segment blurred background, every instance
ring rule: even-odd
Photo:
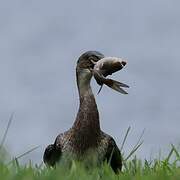
[[[131,126],[131,131],[124,149],[127,154],[145,128],[144,143],[136,154],[140,158],[148,159],[152,156],[157,156],[160,150],[164,155],[169,151],[171,142],[178,146],[180,139],[180,85],[179,81],[180,69],[180,0],[153,0],[149,1],[139,0],[135,1],[131,0],[92,1],[78,0],[74,1],[66,0],[57,0],[5,1],[1,0],[0,5],[0,140],[3,135],[11,113],[15,113],[5,143],[12,156],[17,156],[37,145],[41,147],[21,160],[26,163],[29,159],[36,163],[41,163],[44,149],[48,144],[53,143],[57,135],[71,127],[76,116],[79,102],[75,79],[75,68],[78,57],[87,50],[97,50],[107,56],[125,57],[128,61],[127,66],[120,72],[114,75],[115,79],[130,85],[129,95],[123,95],[104,87],[100,95],[96,96],[101,122],[101,128],[115,138],[116,142],[120,146],[128,126]],[[95,95],[98,90],[98,86],[93,80],[92,84]]]

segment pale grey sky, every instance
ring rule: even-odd
[[[128,143],[125,147],[126,155],[145,127],[144,143],[137,155],[142,158],[149,158],[151,153],[157,154],[160,148],[166,153],[170,143],[179,144],[180,140],[180,133],[179,129],[180,123],[180,86],[179,82],[180,68],[180,0],[155,0],[147,1],[141,0],[113,1],[94,0],[90,1],[78,0],[74,1],[56,0],[6,1],[0,0],[0,7],[0,112],[0,138],[4,132],[10,113],[16,112],[6,140],[6,143],[13,157],[37,145],[41,146],[38,150],[27,156],[24,161],[31,159],[35,162],[41,162],[45,146],[53,142],[57,134],[70,128],[75,118],[78,107],[78,97],[75,80],[75,66],[79,55],[88,50],[97,50],[108,56],[116,56],[128,59],[128,64],[126,68],[114,76],[114,78],[130,85],[129,96],[121,95],[107,88],[103,88],[102,93],[96,97],[100,115],[102,129],[113,136],[119,146],[128,126],[132,126],[132,131],[128,139]],[[98,87],[93,81],[92,86],[96,94]]]

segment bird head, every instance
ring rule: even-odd
[[[92,71],[90,70],[94,68],[94,63],[92,62],[96,62],[105,57],[104,56],[104,55],[97,51],[88,51],[84,53],[79,57],[79,58],[77,62],[76,71],[77,80],[82,79],[80,80],[87,81],[85,80],[89,81],[90,80],[92,76]]]
[[[77,66],[76,69],[77,71],[83,69],[92,69],[94,67],[94,63],[92,62],[96,62],[105,57],[104,56],[104,55],[97,51],[88,51],[84,53],[79,57],[79,58],[77,62]]]

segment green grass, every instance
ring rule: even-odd
[[[101,180],[99,179],[108,180],[150,180],[180,180],[180,156],[178,151],[174,145],[171,145],[171,149],[167,157],[162,160],[158,159],[155,159],[151,161],[144,160],[144,161],[137,159],[135,155],[133,159],[124,161],[123,169],[122,172],[117,175],[114,173],[107,163],[103,164],[101,167],[97,167],[86,169],[83,164],[74,161],[70,167],[59,165],[55,169],[49,168],[43,165],[44,164],[38,165],[34,165],[30,162],[26,165],[20,165],[17,158],[8,163],[4,161],[0,160],[0,179],[3,180],[60,180],[58,179],[67,180]]]
[[[54,180],[58,179],[67,180],[97,180],[101,179],[106,180],[122,180],[163,180],[171,180],[180,179],[180,169],[178,165],[179,161],[179,158],[170,163],[170,158],[173,154],[171,153],[176,151],[172,150],[166,159],[162,160],[155,160],[152,162],[145,161],[143,162],[135,158],[126,162],[122,172],[117,175],[112,171],[108,164],[104,164],[102,167],[98,167],[90,169],[85,169],[82,164],[73,162],[71,167],[65,167],[59,166],[55,169],[48,168],[43,165],[39,166],[37,165],[33,166],[30,162],[28,165],[19,165],[18,160],[13,160],[11,164],[7,165],[6,163],[0,162],[0,179],[3,180]]]
[[[10,156],[4,147],[4,143],[11,123],[13,115],[11,115],[8,124],[1,142],[0,143],[0,180],[62,180],[110,180],[180,180],[180,155],[176,147],[172,143],[170,151],[166,158],[162,159],[155,159],[150,161],[144,160],[140,160],[136,158],[135,153],[140,147],[143,143],[142,138],[144,130],[128,155],[124,155],[127,153],[122,153],[123,157],[123,168],[122,172],[117,175],[114,173],[107,163],[104,164],[100,167],[95,167],[87,169],[84,165],[78,162],[72,162],[72,165],[70,167],[59,165],[55,169],[49,168],[42,164],[40,165],[35,165],[31,162],[25,165],[21,165],[18,160],[39,147],[35,147],[20,155],[11,159]],[[120,147],[121,151],[124,152],[123,148],[128,136],[130,130],[130,126],[126,132],[124,138]]]

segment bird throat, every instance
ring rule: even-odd
[[[82,153],[86,150],[94,147],[97,146],[100,134],[99,111],[98,113],[98,111],[96,102],[90,85],[91,77],[90,79],[85,81],[81,79],[83,77],[77,77],[78,83],[77,81],[78,86],[80,102],[80,104],[76,119],[73,125],[73,131],[72,136],[73,134],[72,140],[73,138],[75,142],[73,143],[75,147],[78,151],[82,151]]]

